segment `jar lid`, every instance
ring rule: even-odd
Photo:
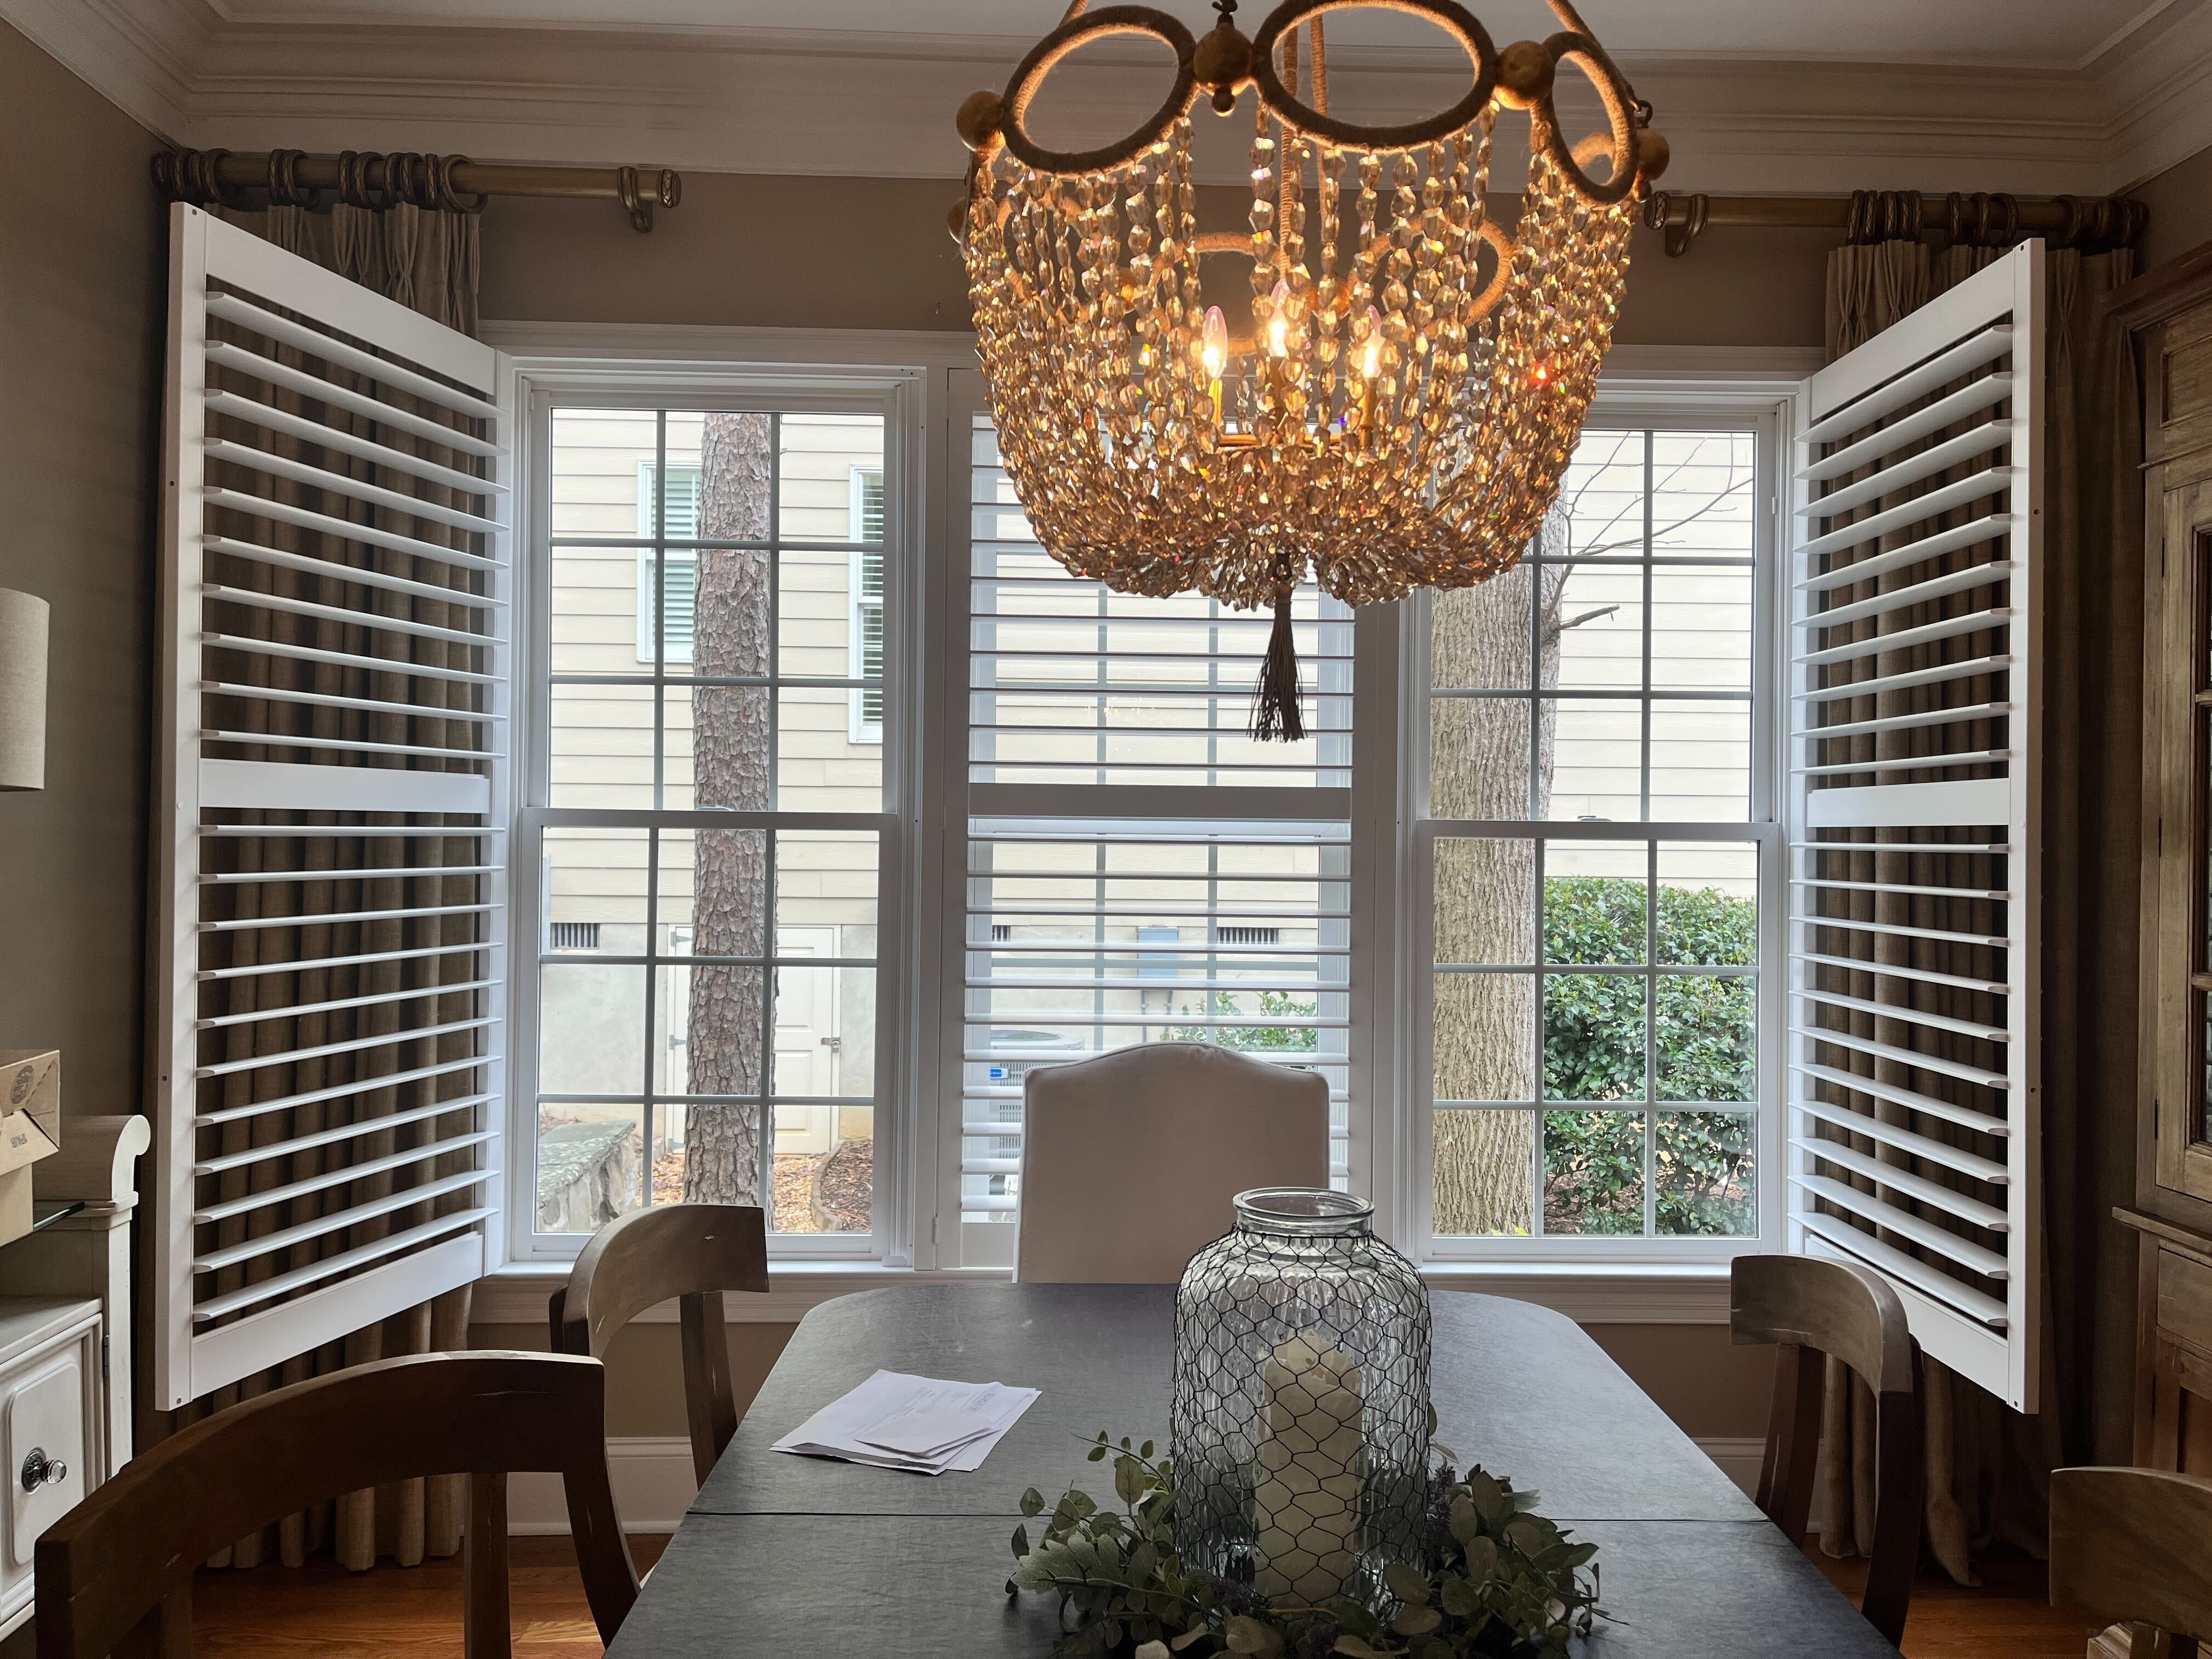
[[[1252,1189],[1235,1195],[1236,1222],[1240,1229],[1282,1236],[1318,1237],[1366,1233],[1370,1231],[1374,1206],[1368,1200],[1328,1188],[1279,1187]]]

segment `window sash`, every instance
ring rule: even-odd
[[[1781,1106],[1787,988],[1784,982],[1786,847],[1778,813],[1780,726],[1775,688],[1784,627],[1777,574],[1778,448],[1790,382],[1686,398],[1680,389],[1601,392],[1587,431],[1753,432],[1754,474],[1748,486],[1753,548],[1750,557],[1665,555],[1650,560],[1643,550],[1605,555],[1593,564],[1665,570],[1749,563],[1752,573],[1750,692],[1648,688],[1469,690],[1430,686],[1431,595],[1404,604],[1395,628],[1405,705],[1414,719],[1405,746],[1409,765],[1401,787],[1407,813],[1389,899],[1402,918],[1397,944],[1402,984],[1416,988],[1401,1001],[1395,1040],[1401,1070],[1392,1137],[1401,1176],[1391,1194],[1403,1249],[1435,1263],[1707,1264],[1773,1244],[1780,1237],[1784,1174]],[[1741,842],[1759,848],[1758,1116],[1754,1136],[1759,1228],[1755,1238],[1553,1236],[1509,1239],[1438,1236],[1433,1229],[1433,848],[1436,840],[1467,836],[1584,842],[1595,841]],[[1652,820],[1584,822],[1569,818],[1475,820],[1432,817],[1429,796],[1429,720],[1438,702],[1471,696],[1518,701],[1534,715],[1538,698],[1642,698],[1652,702],[1723,702],[1748,706],[1750,769],[1747,817],[1716,823]],[[1656,1112],[1665,1103],[1649,1100],[1614,1109]],[[1638,800],[1650,799],[1648,779],[1638,782]]]
[[[550,673],[551,549],[578,538],[551,536],[549,500],[543,481],[533,496],[542,520],[531,535],[528,769],[514,854],[530,879],[519,883],[518,932],[539,947],[518,952],[509,993],[515,1016],[516,1085],[512,1097],[519,1145],[532,1144],[541,1092],[538,973],[544,963],[619,963],[645,968],[645,958],[546,947],[542,872],[548,831],[579,828],[626,829],[647,833],[696,830],[860,830],[873,834],[877,850],[873,1093],[818,1097],[775,1094],[773,980],[765,994],[762,1097],[786,1103],[873,1106],[877,1127],[873,1225],[868,1234],[770,1235],[770,1251],[781,1258],[899,1259],[910,1249],[899,1232],[898,1188],[910,1133],[897,1118],[910,1090],[898,1068],[909,928],[900,909],[911,821],[897,804],[906,794],[904,745],[893,738],[883,755],[884,811],[557,808],[549,805],[551,693],[556,684],[615,682],[607,676]],[[793,368],[769,382],[750,370],[703,390],[674,365],[640,365],[635,380],[618,385],[552,363],[523,369],[530,402],[530,474],[540,482],[551,477],[554,409],[750,410],[771,414],[869,415],[884,420],[884,545],[897,546],[914,520],[898,483],[910,477],[921,409],[915,374],[871,375],[858,387],[836,374]],[[560,1260],[574,1255],[586,1234],[536,1232],[533,1158],[518,1156],[509,1179],[508,1250],[518,1260]],[[641,540],[696,540],[696,522],[672,515],[661,538],[650,526],[652,459],[641,467]],[[654,547],[640,548],[641,662],[653,665]],[[695,682],[665,669],[690,656],[672,648],[659,664],[620,682],[679,691]],[[669,548],[669,574],[696,564],[696,551]],[[807,957],[793,966],[851,966],[859,957]],[[820,547],[788,534],[776,514],[772,543]],[[655,1103],[680,1105],[684,1096],[674,1088],[649,1091]],[[770,686],[818,683],[776,671],[768,677]],[[898,574],[890,570],[886,601],[896,602]],[[643,1040],[650,1046],[659,1026],[649,1014]],[[664,952],[652,952],[662,966],[683,965]],[[885,670],[909,659],[886,653]],[[663,725],[655,748],[669,741]]]

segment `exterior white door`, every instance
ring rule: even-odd
[[[774,1092],[780,1097],[822,1097],[836,1094],[838,1041],[835,969],[783,966],[777,970],[774,1037]],[[779,1104],[776,1109],[775,1148],[777,1154],[825,1154],[836,1146],[836,1108],[824,1104]],[[835,957],[836,939],[834,927],[779,927],[776,951],[781,957]]]

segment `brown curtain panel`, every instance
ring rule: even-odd
[[[2142,542],[2138,393],[2125,337],[2100,313],[2103,295],[2133,274],[2132,254],[2049,253],[2044,562],[2039,588],[2044,652],[2041,981],[2045,1301],[2040,1413],[2027,1419],[1931,1359],[1926,1382],[1927,1534],[1930,1552],[1957,1583],[1974,1583],[1974,1561],[1994,1542],[2043,1554],[2048,1471],[2063,1462],[2128,1462],[2131,1406],[2132,1249],[2112,1213],[2133,1187]],[[1997,257],[1993,251],[1896,241],[1840,248],[1831,256],[1827,287],[1828,354],[1839,356]],[[1823,1437],[1822,1547],[1832,1556],[1869,1548],[1875,1504],[1871,1395],[1832,1363]],[[1996,861],[1974,855],[1880,850],[1872,843],[1824,856],[1836,876],[1959,886],[1996,885]],[[1863,910],[1884,921],[1978,932],[1990,920],[1979,900],[1853,896],[1855,904],[1912,906],[1911,913]],[[1987,701],[1990,684],[1960,680],[1849,705],[1834,722]],[[1977,993],[1920,991],[1917,1007],[1972,1021],[1991,1014]],[[1899,980],[1856,975],[1824,987],[1876,1001],[1899,999],[1912,988]],[[2002,1066],[2002,1052],[1965,1036],[1935,1051],[1923,1026],[1918,1047],[1966,1062]],[[1972,976],[1978,951],[1941,945],[1915,954],[1917,966]],[[1914,754],[1912,731],[1867,737],[1863,758],[1893,759]],[[1865,659],[1863,678],[1925,665],[1936,647]],[[1856,1034],[1908,1047],[1899,1023],[1860,1016]],[[1952,652],[1984,653],[1995,640],[1946,641]],[[1913,486],[1917,494],[1964,476],[1964,468]],[[1935,618],[1932,610],[1889,621],[1893,629]],[[1987,722],[1991,744],[2006,741],[1997,722]]]
[[[471,1019],[478,1002],[463,986],[480,976],[482,957],[469,951],[357,965],[317,966],[322,959],[469,945],[480,939],[478,916],[450,912],[477,902],[481,848],[474,836],[376,833],[392,814],[240,815],[243,834],[217,845],[220,870],[331,870],[331,879],[219,887],[232,918],[298,914],[300,924],[256,927],[220,936],[221,968],[297,962],[299,968],[229,978],[211,988],[203,1014],[223,1017],[331,1003],[331,1011],[228,1023],[210,1035],[210,1061],[333,1048],[336,1053],[233,1072],[208,1084],[204,1103],[223,1108],[327,1091],[330,1096],[204,1130],[204,1158],[407,1114],[395,1128],[350,1134],[204,1181],[204,1195],[227,1200],[324,1176],[471,1132],[472,1107],[425,1115],[423,1110],[471,1091],[477,1074],[465,1069],[387,1085],[375,1079],[465,1061],[478,1050],[472,1030],[419,1032]],[[333,612],[467,634],[477,613],[422,591],[468,586],[467,569],[246,513],[211,515],[210,528],[313,563],[301,569],[209,552],[208,580],[329,609],[320,614],[240,603],[221,609],[222,632],[320,653],[392,657],[392,673],[275,653],[210,650],[209,679],[281,692],[378,699],[390,712],[255,696],[210,697],[209,726],[293,740],[210,746],[244,760],[476,770],[484,726],[439,712],[473,708],[474,687],[400,671],[399,663],[482,671],[486,653],[464,641],[374,629]],[[473,333],[477,321],[478,222],[405,206],[375,212],[342,205],[324,215],[288,205],[226,218],[449,326]],[[325,1547],[356,1571],[386,1556],[405,1565],[459,1550],[465,1498],[460,1478],[450,1477],[361,1492],[239,1541],[210,1565],[252,1567],[273,1556],[292,1565]],[[376,1358],[466,1346],[471,1293],[465,1286],[205,1397],[172,1414],[172,1429],[274,1388]],[[217,1223],[219,1245],[269,1235],[471,1168],[465,1151],[374,1171]],[[473,532],[447,520],[408,513],[238,466],[216,465],[211,483],[464,550]],[[476,1201],[465,1188],[207,1277],[209,1296],[387,1237]],[[464,473],[467,454],[314,397],[221,370],[226,389]],[[226,415],[210,431],[348,478],[370,481],[375,465],[334,447],[238,424]],[[317,380],[350,389],[349,372],[224,322],[217,332]],[[434,481],[384,476],[427,508],[482,513],[483,501]],[[383,400],[443,426],[456,416],[386,390]],[[347,580],[349,568],[401,580],[399,588]],[[448,910],[381,920],[376,910]],[[359,745],[410,745],[408,756]]]

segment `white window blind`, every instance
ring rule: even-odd
[[[160,918],[154,1367],[158,1404],[171,1408],[481,1276],[502,1137],[508,607],[506,453],[498,356],[489,349],[189,206],[173,209],[163,538],[166,732],[161,748]]]
[[[700,471],[696,465],[671,465],[665,500],[655,494],[655,462],[647,460],[639,463],[638,514],[640,538],[662,544],[639,551],[636,608],[636,657],[642,663],[654,660],[654,584],[656,562],[665,551],[668,565],[661,605],[667,661],[693,660],[697,556],[696,550],[668,545],[698,540]]]
[[[1149,1041],[1207,1041],[1322,1074],[1331,1088],[1333,1169],[1345,1177],[1349,1119],[1352,636],[1350,611],[1305,587],[1294,601],[1310,736],[1300,744],[1257,744],[1245,732],[1271,617],[1228,611],[1200,594],[1164,600],[1119,595],[1066,574],[1036,543],[1003,468],[988,416],[975,415],[971,429],[967,820],[961,1044],[963,1262],[976,1266],[1008,1261],[1018,1192],[1023,1079],[1030,1070]]]
[[[2021,1410],[2036,1409],[2040,1240],[2038,1097],[2039,562],[2044,270],[2041,243],[2027,243],[1812,377],[1800,393],[1791,639],[1793,825],[1790,906],[1790,1247],[1848,1257],[1880,1270],[1896,1285],[1925,1351]]]
[[[884,503],[883,471],[878,467],[854,467],[851,473],[851,539],[856,544],[851,561],[852,627],[849,672],[854,678],[876,683],[853,690],[850,736],[854,742],[882,741],[884,612]]]

